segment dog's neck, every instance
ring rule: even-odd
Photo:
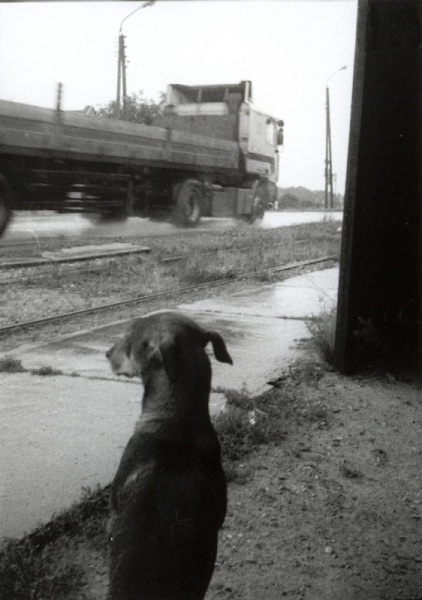
[[[163,370],[153,378],[144,382],[144,395],[142,401],[142,411],[140,424],[155,423],[157,426],[161,422],[167,426],[171,424],[179,429],[184,430],[194,427],[196,429],[202,425],[208,427],[210,423],[209,406],[210,380],[204,385],[203,378],[200,386],[194,380],[181,377],[174,382],[170,382]]]

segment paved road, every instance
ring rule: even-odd
[[[52,237],[57,235],[70,236],[88,236],[92,239],[98,239],[110,237],[132,237],[138,235],[144,237],[162,235],[171,235],[180,234],[181,229],[169,223],[160,222],[134,217],[128,219],[124,222],[96,223],[80,215],[63,215],[45,211],[32,213],[28,212],[17,213],[1,241],[34,240],[35,243],[38,238]],[[271,228],[302,223],[321,221],[330,218],[341,221],[342,213],[337,211],[329,212],[267,212],[262,222],[259,226],[263,228]],[[231,219],[203,218],[196,230],[185,230],[185,232],[206,231],[217,231],[231,228],[243,222]]]

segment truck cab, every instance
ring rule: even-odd
[[[252,82],[243,81],[237,84],[192,86],[171,83],[168,87],[162,114],[153,123],[159,126],[225,140],[236,142],[240,148],[241,165],[244,181],[260,180],[264,182],[276,184],[278,178],[279,160],[279,147],[283,142],[283,121],[261,111],[254,106],[252,99]]]

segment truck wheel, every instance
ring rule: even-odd
[[[182,226],[191,227],[195,226],[199,223],[201,215],[201,207],[203,192],[201,183],[195,180],[187,180],[180,184],[174,187],[174,193],[175,203],[174,220],[175,224]]]
[[[5,177],[0,173],[0,237],[5,230],[10,220],[12,213],[12,191],[10,186]]]
[[[249,223],[253,223],[262,221],[265,213],[266,207],[266,203],[264,195],[262,194],[262,190],[258,187],[255,194],[252,205],[252,209],[250,214],[246,215],[246,219]]]

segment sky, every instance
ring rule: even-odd
[[[285,143],[280,158],[279,186],[283,187],[302,186],[315,190],[324,189],[326,111],[325,102],[327,82],[330,92],[333,170],[336,175],[336,191],[344,194],[350,117],[357,7],[357,0],[158,0],[151,6],[140,8],[123,23],[128,60],[127,77],[128,93],[143,90],[145,97],[157,100],[169,83],[202,84],[237,83],[248,78],[253,84],[253,98],[256,106],[285,121]],[[87,105],[99,106],[115,99],[117,84],[117,43],[121,21],[144,2],[0,2],[0,98],[47,107],[55,107],[57,81],[63,83],[63,106],[64,110],[81,109]]]

